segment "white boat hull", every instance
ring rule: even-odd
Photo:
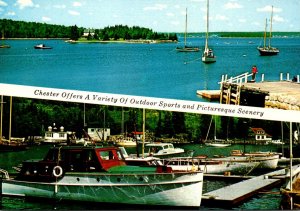
[[[275,154],[276,155],[262,156],[250,156],[252,155],[246,156],[230,156],[228,157],[215,159],[215,160],[230,161],[243,162],[247,162],[252,161],[261,163],[256,167],[259,168],[276,169],[278,164],[279,159],[279,155]]]
[[[186,173],[138,174],[111,174],[91,173],[87,174],[75,173],[66,173],[64,177],[57,182],[36,182],[22,181],[11,179],[4,179],[2,182],[2,195],[45,198],[52,199],[93,202],[112,203],[137,204],[157,205],[176,206],[199,207],[201,202],[203,179],[203,172]]]

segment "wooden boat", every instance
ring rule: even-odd
[[[216,62],[216,57],[213,52],[213,50],[209,48],[208,44],[209,30],[209,0],[207,0],[207,15],[206,28],[206,32],[205,47],[204,51],[202,55],[202,62],[207,63],[212,63]]]
[[[39,45],[35,45],[34,48],[37,49],[52,49],[52,47],[46,46],[43,44],[37,44]]]
[[[260,162],[259,166],[256,168],[272,169],[276,169],[278,164],[279,159],[279,155],[278,153],[268,152],[256,152],[244,153],[240,150],[232,150],[230,156],[222,158],[215,158],[218,160],[233,160],[242,162],[247,161],[251,161]]]
[[[184,41],[184,46],[182,47],[178,47],[177,46],[176,51],[181,52],[198,52],[200,49],[198,47],[188,46],[187,43],[187,7],[186,9],[186,17],[185,26]]]
[[[133,138],[129,137],[121,139],[117,139],[115,142],[115,143],[117,146],[130,147],[136,147],[137,143]]]
[[[272,5],[271,19],[271,23],[269,37],[269,44],[270,45],[266,46],[266,35],[267,31],[266,33],[267,25],[267,18],[266,21],[265,25],[264,40],[264,45],[261,47],[259,47],[257,48],[261,56],[268,56],[277,55],[279,53],[279,49],[277,48],[275,48],[271,46],[272,33],[272,29],[273,13],[273,7]]]
[[[7,171],[0,170],[2,178],[0,186],[2,196],[35,197],[66,201],[64,200],[107,203],[130,204],[135,204],[165,206],[199,207],[201,203],[203,180],[203,172],[199,171],[189,172],[172,172],[172,168],[164,168],[161,166],[149,166],[145,167],[137,166],[129,166],[125,164],[121,151],[116,147],[86,147],[62,146],[50,148],[48,153],[45,158],[39,161],[34,160],[24,161],[20,171],[15,178],[11,178]]]
[[[171,167],[173,171],[190,171],[201,170],[206,174],[224,174],[225,172],[229,172],[232,174],[239,175],[243,175],[248,174],[253,170],[259,165],[259,162],[245,162],[223,161],[218,161],[208,158],[186,157],[172,157],[174,158],[169,158],[163,159],[161,160],[164,165],[168,167]]]
[[[161,158],[162,157],[167,157],[179,155],[185,153],[184,149],[180,148],[175,148],[173,144],[171,143],[150,143],[145,145],[145,151],[144,155],[145,157],[152,156]]]

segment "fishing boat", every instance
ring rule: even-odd
[[[207,10],[206,27],[206,34],[205,43],[205,47],[204,51],[202,55],[202,62],[207,63],[212,63],[216,62],[216,56],[214,54],[213,50],[209,48],[208,44],[209,30],[209,0],[207,0]]]
[[[189,172],[173,172],[171,168],[167,168],[160,166],[127,166],[121,152],[117,147],[76,146],[51,147],[43,160],[33,160],[23,161],[20,171],[13,179],[6,170],[0,169],[1,179],[0,190],[1,196],[8,196],[45,198],[50,200],[110,203],[127,204],[165,206],[199,207],[201,203],[203,180],[203,172],[199,171]]]
[[[200,49],[198,47],[190,46],[187,45],[187,7],[186,10],[186,15],[185,26],[184,41],[184,46],[182,47],[178,47],[175,49],[179,52],[198,52]]]
[[[264,40],[264,45],[261,47],[259,47],[257,48],[261,56],[268,56],[277,55],[279,53],[279,49],[271,46],[272,33],[272,29],[273,13],[273,5],[272,8],[270,23],[269,42],[268,46],[266,46],[266,42],[267,26],[267,18],[266,21],[265,25]]]
[[[161,158],[162,157],[168,157],[180,155],[185,153],[184,149],[180,148],[175,148],[173,144],[171,143],[164,143],[157,142],[153,143],[145,144],[145,147],[144,151],[145,151],[144,155],[145,157],[152,156]]]
[[[201,170],[206,174],[223,174],[227,172],[230,172],[230,174],[240,175],[244,175],[248,174],[256,168],[259,164],[259,162],[246,162],[224,161],[219,161],[208,158],[186,157],[171,157],[173,158],[160,159],[164,166],[171,167],[173,171],[190,171]]]
[[[37,49],[52,49],[52,47],[47,46],[43,44],[37,44],[39,45],[35,45],[34,48]]]

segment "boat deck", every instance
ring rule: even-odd
[[[290,176],[286,174],[285,169],[276,170],[276,171],[259,176],[242,181],[222,188],[206,193],[202,194],[202,203],[205,205],[214,205],[218,204],[221,207],[226,207],[236,205],[249,198],[258,192],[266,188],[270,188],[275,186],[281,183],[285,178]],[[300,165],[293,166],[293,170],[300,166]]]

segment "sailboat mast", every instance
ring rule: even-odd
[[[186,13],[185,24],[185,29],[184,40],[184,44],[186,47],[187,35],[187,7],[186,9]]]
[[[143,129],[142,144],[142,157],[144,157],[144,152],[145,138],[145,123],[146,115],[145,108],[143,108]]]
[[[12,96],[10,96],[10,111],[9,126],[9,139],[8,139],[10,143],[11,137],[11,131],[12,117]]]
[[[266,46],[266,37],[267,31],[266,33],[267,27],[267,17],[266,19],[265,27],[264,38],[264,49]]]
[[[205,51],[208,51],[208,39],[209,25],[209,0],[207,0],[207,10],[206,25],[206,40],[205,47]]]
[[[3,120],[3,95],[1,95],[1,103],[0,101],[1,108],[0,113],[1,111],[0,116],[1,114],[0,125],[0,141],[2,141],[2,136],[3,138],[2,134],[2,130]]]
[[[271,43],[272,31],[272,27],[273,13],[273,4],[272,6],[271,18],[270,23],[270,27],[269,40],[269,49],[271,47]]]

